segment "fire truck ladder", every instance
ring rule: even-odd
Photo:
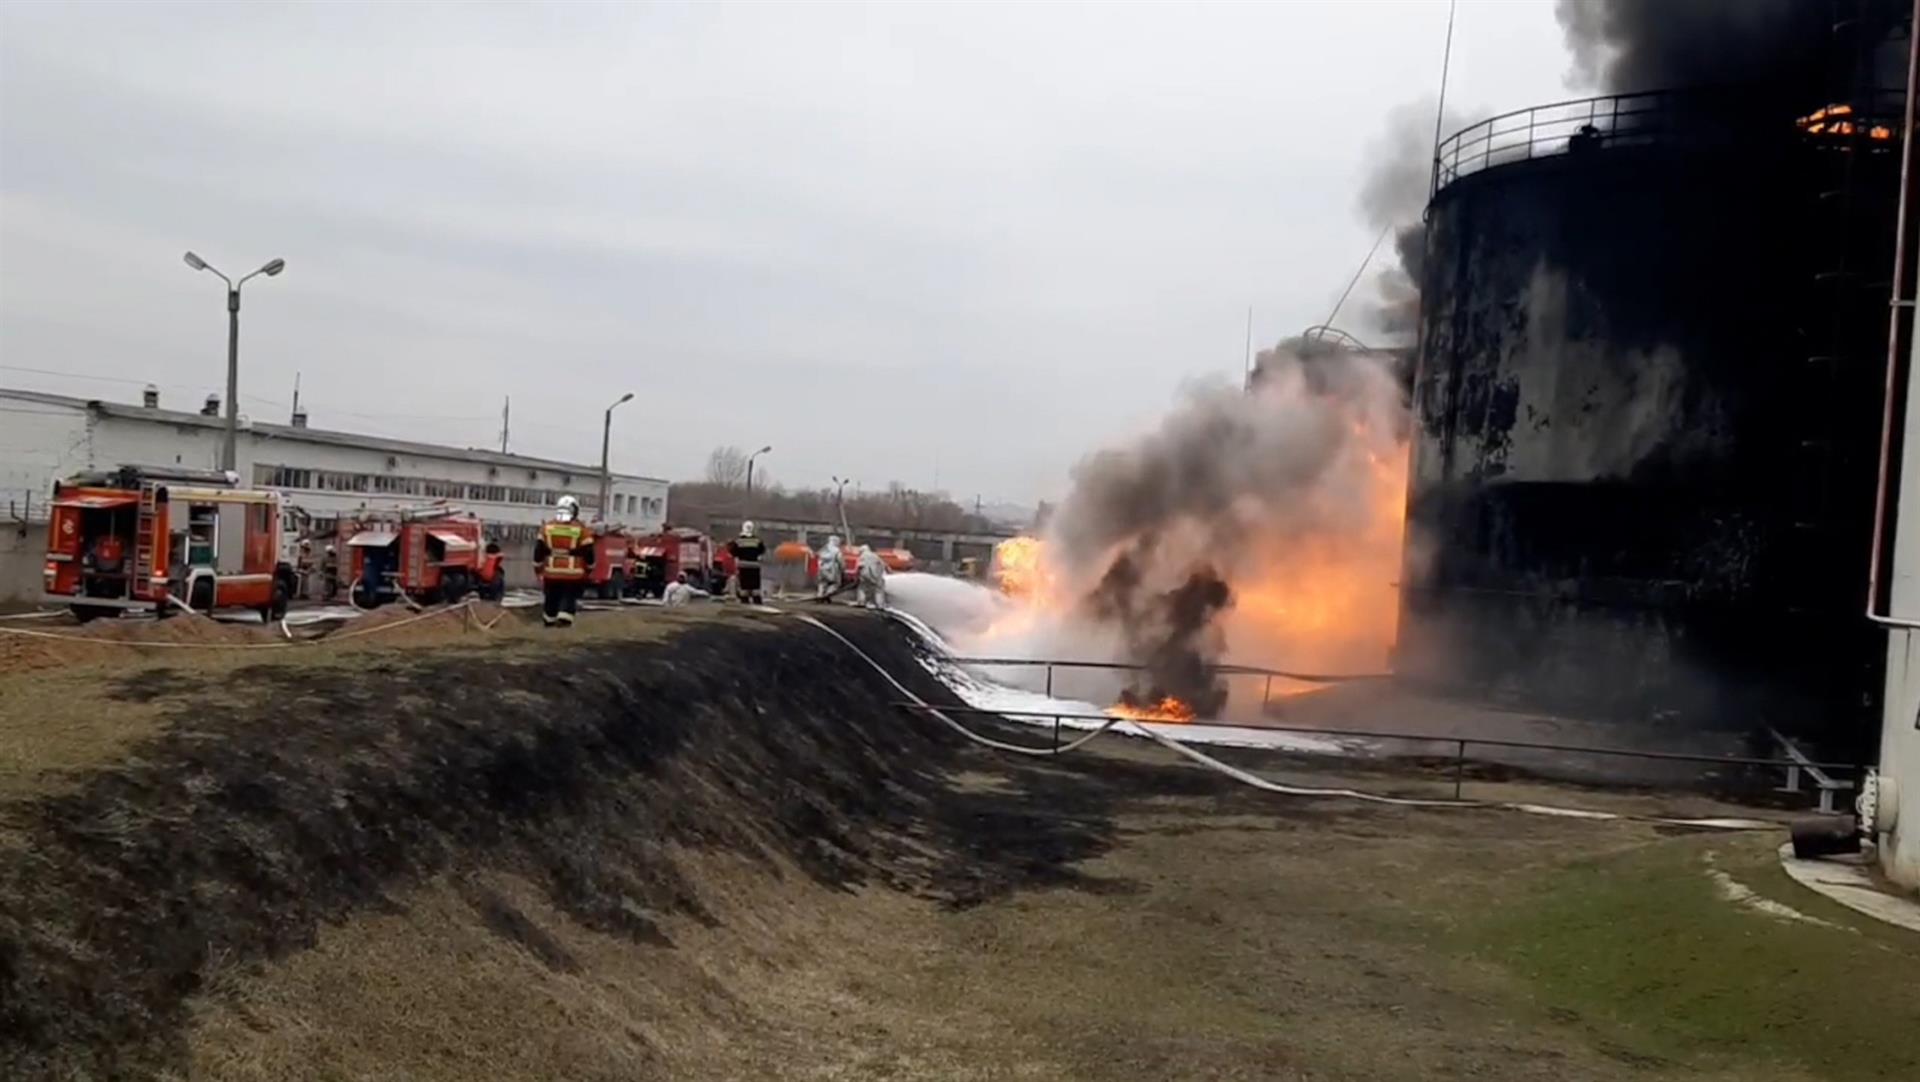
[[[150,584],[154,571],[154,565],[157,548],[157,486],[150,482],[141,484],[135,535],[134,562],[134,578],[129,595]]]

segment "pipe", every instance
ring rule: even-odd
[[[1879,611],[1881,576],[1888,521],[1896,395],[1902,384],[1901,330],[1904,310],[1912,308],[1912,301],[1903,296],[1906,289],[1907,240],[1916,113],[1915,102],[1916,85],[1920,85],[1920,0],[1915,0],[1909,28],[1909,60],[1901,154],[1900,185],[1896,216],[1896,244],[1892,282],[1888,357],[1869,573],[1869,593],[1866,609],[1867,619],[1883,626],[1920,629],[1920,621],[1901,619]]]

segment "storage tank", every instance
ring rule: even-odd
[[[1853,749],[1870,731],[1878,677],[1875,637],[1863,618],[1887,311],[1900,97],[1868,94],[1792,113],[1756,109],[1738,89],[1608,96],[1524,111],[1468,128],[1442,145],[1428,221],[1398,672],[1412,682],[1526,709],[1672,726],[1777,729]]]

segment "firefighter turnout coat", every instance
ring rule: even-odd
[[[534,561],[539,566],[542,580],[560,582],[585,580],[591,567],[594,538],[592,530],[582,522],[549,521],[542,524],[535,546]]]

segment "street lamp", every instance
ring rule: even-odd
[[[611,478],[609,462],[609,452],[611,417],[614,408],[634,398],[634,394],[629,391],[607,408],[604,415],[600,497],[599,501],[601,522],[612,523],[609,504],[611,497]]]
[[[241,286],[256,275],[278,276],[285,268],[285,259],[276,258],[235,282],[191,251],[184,253],[184,261],[193,270],[210,272],[221,279],[228,287],[229,347],[227,374],[225,435],[222,456],[222,469],[229,471],[236,470],[238,378],[238,360],[237,356]]]
[[[752,453],[749,457],[747,462],[745,484],[745,494],[746,512],[751,514],[751,503],[754,463],[754,460],[762,454],[769,453],[772,449],[771,445],[767,445]]]
[[[844,508],[844,488],[850,483],[850,479],[842,479],[835,476],[831,479],[836,483],[836,506],[843,532],[843,543],[851,545],[853,541]]]

